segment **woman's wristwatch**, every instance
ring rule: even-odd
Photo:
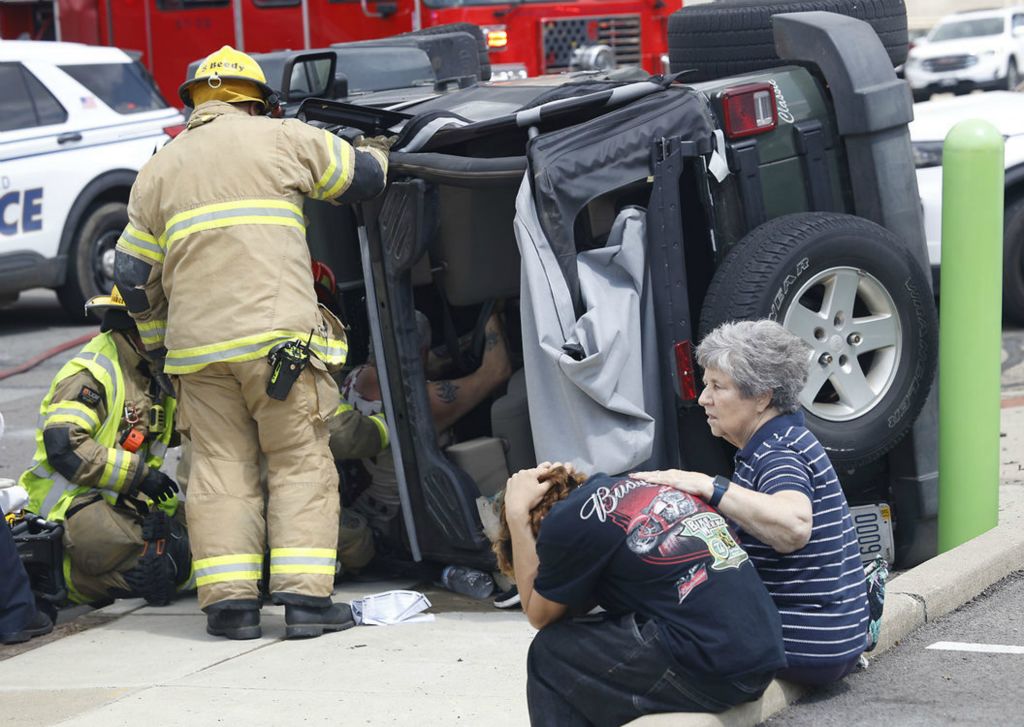
[[[723,476],[717,475],[712,479],[713,487],[713,491],[711,496],[708,501],[708,504],[717,508],[723,496],[731,484],[730,480]]]

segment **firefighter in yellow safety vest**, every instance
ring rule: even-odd
[[[316,302],[302,206],[304,197],[345,204],[379,195],[385,186],[389,142],[383,138],[363,139],[353,145],[328,132],[293,119],[275,119],[277,99],[258,64],[247,55],[226,46],[208,56],[181,90],[183,101],[194,108],[185,131],[150,159],[140,172],[130,194],[129,221],[116,247],[115,278],[152,356],[164,359],[164,372],[177,380],[179,427],[193,445],[187,510],[200,606],[207,614],[207,632],[235,639],[259,638],[259,588],[265,548],[269,544],[269,590],[273,602],[286,605],[286,637],[308,637],[354,625],[348,605],[332,603],[339,518],[338,477],[328,445],[328,420],[338,407],[338,389],[327,368],[343,365],[347,351],[343,326]],[[262,452],[268,468],[266,494],[260,486],[258,463]]]
[[[164,605],[190,586],[191,562],[187,536],[178,511],[177,484],[159,469],[168,445],[176,445],[174,427],[175,400],[163,393],[152,375],[138,331],[116,287],[109,296],[97,296],[86,303],[86,310],[102,317],[101,332],[59,370],[41,404],[34,460],[19,481],[31,498],[27,509],[52,521],[64,523],[64,577],[70,600],[81,603],[112,597],[144,597],[153,605]]]

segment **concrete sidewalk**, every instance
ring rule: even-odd
[[[277,726],[330,724],[413,725],[528,725],[525,695],[525,656],[534,632],[520,612],[499,611],[483,603],[427,588],[436,622],[385,627],[361,627],[307,641],[283,641],[283,610],[274,606],[263,610],[264,638],[237,643],[205,635],[205,619],[192,597],[165,608],[146,607],[142,601],[121,601],[77,619],[64,630],[85,629],[61,638],[44,637],[19,647],[0,647],[0,725],[47,725],[159,727],[164,725]],[[875,654],[892,647],[914,629],[955,609],[1024,564],[1024,400],[1019,393],[1002,412],[1002,460],[999,528],[892,579],[887,592],[881,642]],[[658,715],[637,720],[633,725],[753,726],[800,696],[799,688],[776,681],[760,701],[719,715]],[[416,585],[398,581],[340,585],[335,599],[347,601],[370,593]]]

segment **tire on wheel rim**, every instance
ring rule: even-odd
[[[908,46],[906,7],[904,0],[730,0],[719,0],[713,3],[685,6],[669,17],[668,36],[670,63],[673,72],[692,70],[685,78],[688,83],[761,70],[782,64],[775,50],[771,16],[782,13],[813,11],[825,11],[849,16],[868,22],[876,31],[894,66],[902,64],[906,58]]]
[[[885,229],[861,218],[833,213],[803,213],[781,217],[759,226],[739,242],[714,274],[702,311],[700,329],[703,335],[725,321],[766,318],[779,321],[811,346],[809,379],[800,397],[808,424],[837,466],[852,468],[875,461],[891,449],[909,429],[925,401],[933,381],[937,357],[937,323],[927,277],[901,241]]]
[[[116,242],[128,221],[127,206],[124,202],[109,202],[98,205],[86,213],[76,233],[69,250],[67,275],[64,285],[57,291],[59,300],[67,313],[75,320],[83,321],[90,320],[84,310],[85,301],[96,295],[108,294],[113,286],[113,267]]]

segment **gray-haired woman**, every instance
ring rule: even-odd
[[[815,686],[838,680],[854,669],[865,646],[869,615],[864,575],[851,516],[836,474],[822,446],[804,424],[798,396],[807,379],[809,354],[806,344],[775,322],[763,320],[725,323],[708,334],[696,351],[706,384],[698,402],[704,407],[712,433],[738,447],[732,479],[695,472],[675,470],[633,473],[631,477],[674,487],[704,499],[737,525],[742,542],[778,608],[782,619],[788,666],[778,677]]]

